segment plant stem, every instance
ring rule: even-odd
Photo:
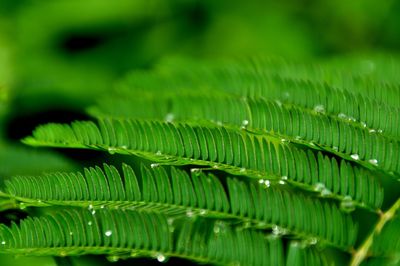
[[[400,198],[385,212],[380,214],[380,217],[378,222],[374,228],[372,232],[360,247],[358,250],[356,250],[354,254],[350,265],[353,266],[359,266],[368,255],[369,250],[373,243],[373,241],[374,237],[380,233],[385,224],[393,218],[396,212],[400,207]]]

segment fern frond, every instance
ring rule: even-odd
[[[313,247],[305,247],[303,243],[296,241],[291,241],[288,248],[287,255],[287,259],[286,266],[309,266],[316,265],[314,266],[331,265],[325,253],[320,251]]]
[[[100,101],[99,106],[90,109],[91,114],[99,118],[104,117],[138,118],[168,120],[168,115],[179,121],[207,120],[233,126],[237,128],[245,126],[248,131],[258,134],[264,134],[271,138],[283,139],[306,146],[313,149],[322,149],[337,155],[347,160],[351,160],[368,168],[382,170],[387,173],[400,172],[400,159],[393,155],[400,147],[399,141],[376,132],[350,120],[326,116],[324,108],[308,111],[297,107],[283,105],[274,101],[259,99],[242,99],[235,97],[209,96],[197,97],[177,96],[169,99],[159,98],[140,99],[130,98],[107,98]],[[396,129],[400,128],[396,125]]]
[[[398,139],[400,135],[400,130],[397,126],[400,122],[399,108],[400,96],[400,86],[394,87],[376,84],[371,85],[371,81],[364,82],[360,85],[350,85],[347,81],[358,77],[339,78],[341,82],[333,82],[332,86],[327,85],[334,71],[325,71],[321,69],[329,79],[302,80],[306,77],[312,79],[312,73],[321,71],[319,69],[312,70],[299,66],[257,60],[253,62],[233,62],[216,65],[204,64],[196,64],[188,70],[186,66],[176,67],[168,70],[162,69],[158,71],[133,73],[120,83],[120,91],[121,95],[155,95],[159,98],[163,95],[178,95],[192,91],[192,96],[194,91],[196,96],[219,92],[227,93],[229,95],[235,94],[240,96],[278,100],[283,103],[307,109],[311,112],[316,106],[323,106],[326,113],[334,117],[340,116],[362,125],[368,126],[371,130],[380,131],[384,134]],[[162,89],[167,89],[165,93]],[[185,61],[184,65],[189,63]]]
[[[149,169],[142,165],[140,173],[136,174],[129,165],[123,164],[123,176],[114,167],[104,164],[104,171],[100,167],[85,169],[84,173],[58,173],[35,177],[15,177],[6,181],[5,193],[10,197],[19,200],[23,206],[45,206],[58,205],[84,207],[95,211],[104,208],[131,210],[131,209],[163,213],[174,216],[201,216],[222,219],[229,219],[247,226],[262,229],[281,229],[302,238],[314,238],[326,243],[343,248],[351,247],[355,241],[357,229],[350,216],[339,211],[337,206],[327,201],[311,198],[298,193],[295,194],[275,186],[242,182],[236,178],[229,178],[225,186],[212,174],[206,175],[201,172],[192,173],[191,177],[185,172],[172,167],[170,174],[161,166]],[[332,223],[326,224],[325,217],[332,217]]]
[[[74,122],[71,126],[63,124],[51,124],[40,126],[33,132],[33,136],[25,139],[25,143],[33,145],[84,148],[106,150],[112,153],[131,154],[139,155],[160,162],[167,162],[171,164],[189,164],[206,165],[235,174],[251,176],[259,179],[263,178],[279,180],[283,177],[292,184],[311,191],[321,191],[322,195],[340,198],[349,197],[362,206],[368,206],[376,210],[381,205],[383,197],[383,191],[379,183],[368,170],[352,166],[347,162],[324,156],[320,153],[316,155],[309,151],[306,152],[293,146],[260,136],[256,136],[247,132],[227,129],[223,127],[207,126],[193,126],[181,123],[175,124],[152,121],[101,119],[98,126],[92,122]]]
[[[187,220],[179,227],[183,229],[172,228],[165,216],[149,213],[100,210],[93,215],[88,210],[72,210],[58,211],[54,214],[36,218],[28,218],[20,222],[19,226],[14,223],[9,227],[0,224],[0,252],[12,254],[47,255],[63,256],[89,254],[107,254],[115,256],[132,257],[153,257],[163,262],[167,257],[180,257],[203,263],[213,263],[217,265],[234,265],[239,263],[243,265],[272,265],[271,263],[279,263],[273,265],[283,265],[283,257],[282,244],[280,238],[274,237],[266,237],[262,234],[251,230],[239,230],[224,224],[205,223],[198,220]]]

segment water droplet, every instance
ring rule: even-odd
[[[73,235],[73,232],[69,232],[69,235]]]
[[[337,146],[333,146],[332,148],[334,151],[338,151],[338,147]]]
[[[375,129],[371,129],[370,128],[369,133],[375,133],[377,131]]]
[[[275,235],[283,235],[287,233],[287,230],[276,225],[273,225],[272,228],[272,234]]]
[[[261,184],[265,183],[264,182],[264,179],[259,179],[258,183],[259,182]]]
[[[97,212],[94,210],[92,210],[91,213],[93,215]]]
[[[207,211],[203,209],[201,209],[199,213],[201,214],[199,215],[206,215],[207,213]]]
[[[301,140],[303,138],[300,136],[295,136],[295,140]]]
[[[107,230],[105,233],[106,236],[109,237],[112,235],[112,231],[111,230]]]
[[[88,207],[89,210],[93,209],[93,205],[91,203]]]
[[[282,176],[281,179],[284,180],[288,180],[288,177],[286,176]]]
[[[173,122],[175,117],[174,114],[170,113],[168,113],[165,117],[165,121],[169,123],[172,123]]]
[[[348,117],[348,121],[351,122],[356,122],[356,119],[353,117]]]
[[[43,201],[41,200],[37,200],[38,203],[41,203]]]
[[[109,154],[113,155],[114,154],[115,154],[117,149],[114,147],[109,147],[108,150]]]
[[[172,225],[174,221],[174,219],[172,218],[168,218],[167,221],[168,225]]]
[[[269,180],[265,180],[264,183],[266,186],[266,187],[270,187],[270,181]]]
[[[156,155],[160,156],[161,154],[162,156],[162,153],[159,149],[156,153]]]
[[[383,133],[383,130],[382,129],[378,129],[377,132],[379,133]]]
[[[90,227],[92,225],[92,221],[89,221],[88,224]]]
[[[223,123],[221,121],[217,121],[216,124],[219,126],[223,126]]]
[[[248,120],[243,120],[242,123],[242,127],[244,127],[248,126],[249,122]]]
[[[348,116],[343,113],[339,113],[338,116],[338,118],[342,119],[346,119],[347,117]]]
[[[162,254],[158,254],[157,256],[157,260],[160,262],[165,262],[166,261],[166,257]]]
[[[279,140],[283,143],[289,142],[287,139],[283,138]]]
[[[4,245],[7,243],[4,241],[2,241],[1,244]]]
[[[121,149],[128,149],[128,146],[124,145],[120,146]]]
[[[25,203],[21,202],[20,204],[19,202],[19,208],[22,210],[26,209],[27,207]]]
[[[322,183],[316,183],[314,186],[314,190],[320,192],[321,192],[325,189],[325,185]]]
[[[194,214],[192,210],[187,210],[186,212],[186,216],[190,218],[191,218],[195,215]]]
[[[282,185],[286,184],[284,183],[286,182],[282,180],[281,179],[278,183]]]
[[[117,262],[119,259],[119,257],[114,255],[112,256],[108,256],[107,259],[108,261],[113,262]]]
[[[318,242],[317,238],[310,238],[308,242],[309,245],[316,245]]]
[[[368,127],[366,126],[368,125],[364,122],[360,122],[361,126],[364,128]]]
[[[313,147],[316,146],[314,142],[309,142],[309,145]]]
[[[240,168],[240,173],[245,173],[246,172],[246,168]]]
[[[220,232],[220,227],[218,226],[214,226],[214,229],[213,230],[215,234],[219,234]]]
[[[357,154],[352,154],[350,157],[354,160],[359,160],[359,155]]]
[[[374,165],[377,166],[378,164],[378,160],[376,159],[372,159],[368,160],[369,163]]]
[[[200,168],[193,168],[190,170],[192,173],[196,173],[201,171]]]
[[[342,200],[340,204],[340,208],[345,212],[351,212],[355,210],[355,204],[351,197],[349,196],[345,196]]]
[[[325,188],[321,191],[321,196],[325,197],[331,195],[332,193],[329,189]]]
[[[214,169],[218,169],[219,167],[219,165],[213,165],[212,168]]]
[[[314,111],[317,113],[319,113],[324,114],[325,112],[325,107],[322,105],[317,105],[314,107]]]
[[[155,168],[159,166],[159,164],[157,163],[153,163],[149,166],[151,166],[151,168]]]

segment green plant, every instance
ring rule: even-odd
[[[77,121],[70,124],[48,124],[39,126],[23,142],[32,146],[89,149],[124,155],[119,158],[126,163],[85,168],[82,172],[52,173],[36,176],[14,176],[6,181],[1,192],[3,209],[17,207],[28,210],[31,215],[19,224],[0,225],[0,253],[64,256],[88,254],[107,254],[112,262],[120,258],[153,257],[162,262],[169,257],[179,257],[197,262],[223,265],[326,265],[350,263],[354,265],[398,265],[400,258],[399,184],[400,166],[399,146],[400,132],[398,63],[379,59],[374,61],[336,61],[320,65],[303,65],[274,60],[250,60],[242,62],[213,62],[199,63],[183,60],[167,60],[151,71],[137,71],[126,77],[110,94],[100,97],[96,105],[87,109],[95,121]]]

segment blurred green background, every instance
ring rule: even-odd
[[[278,1],[256,0],[251,1],[225,0],[111,0],[0,0],[0,179],[17,174],[36,174],[43,171],[75,169],[79,164],[88,165],[102,155],[82,152],[78,154],[66,151],[62,154],[53,152],[26,148],[19,144],[19,139],[29,134],[37,124],[48,122],[68,122],[72,120],[87,118],[85,110],[99,96],[112,90],[115,82],[131,70],[151,68],[165,57],[176,56],[205,59],[228,58],[237,58],[249,56],[274,56],[296,61],[325,60],[338,57],[350,57],[360,58],[387,55],[397,56],[400,48],[400,1],[352,0],[319,1],[315,0],[284,0]],[[0,265],[27,265],[26,259],[14,259],[3,255],[0,259]],[[0,216],[1,221],[17,219],[20,213],[4,212]],[[34,263],[45,265],[55,265],[55,261],[49,257]],[[87,265],[83,259],[73,265]],[[46,166],[38,162],[47,161]]]

